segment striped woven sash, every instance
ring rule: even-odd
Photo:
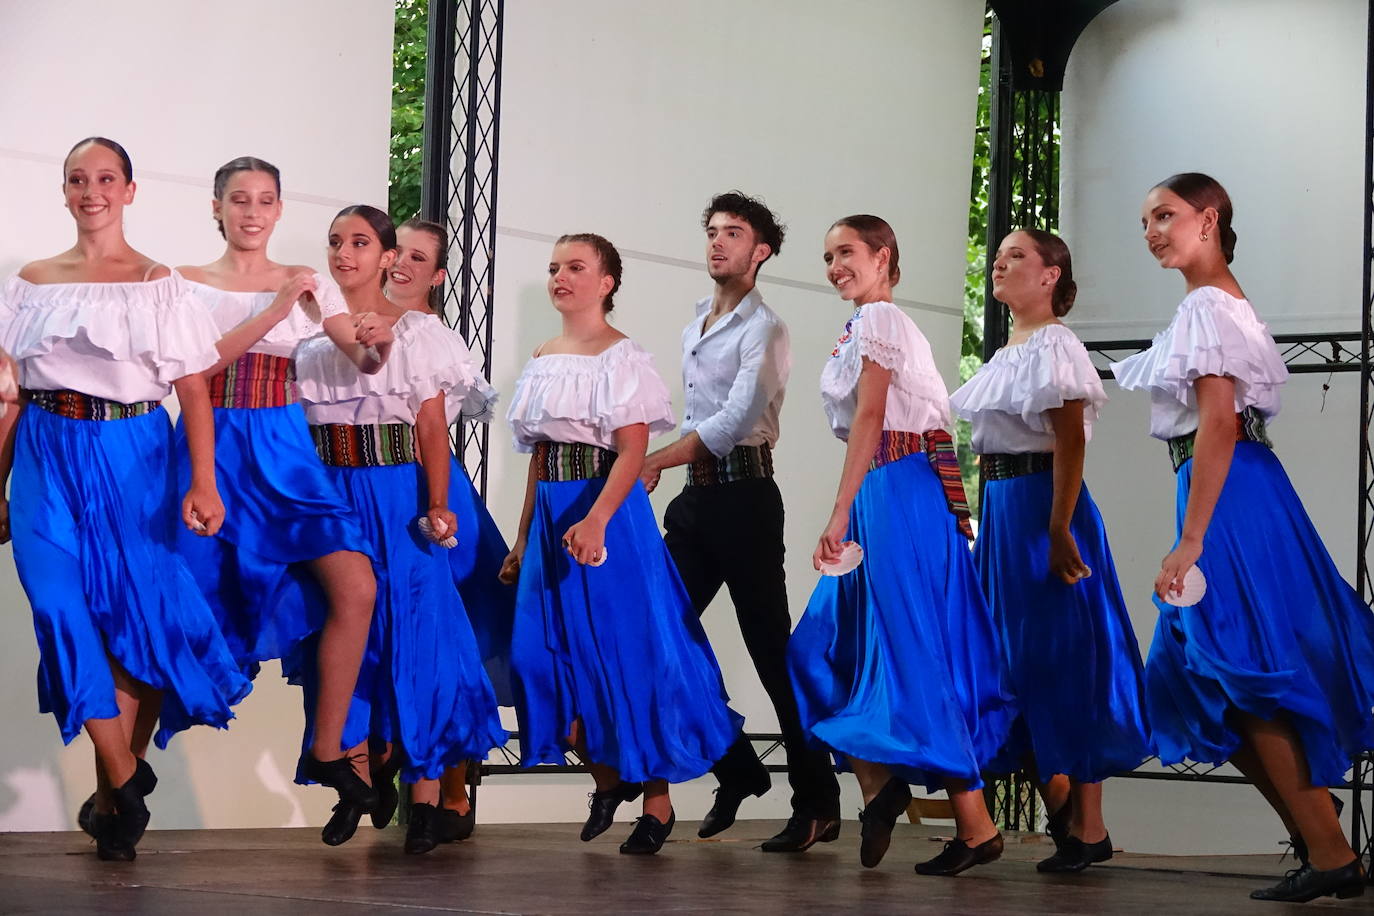
[[[1010,479],[1053,469],[1053,452],[1033,452],[1031,453],[999,454],[987,454],[979,456],[979,465],[985,480],[991,481]]]
[[[869,469],[873,470],[911,455],[924,452],[943,489],[949,511],[955,516],[959,529],[969,541],[973,539],[970,512],[955,445],[950,434],[941,428],[922,433],[883,430]]]
[[[1266,423],[1263,416],[1254,407],[1248,407],[1236,415],[1236,442],[1247,441],[1256,442],[1272,449],[1272,442],[1267,435]],[[1176,473],[1186,461],[1193,457],[1195,446],[1196,430],[1187,434],[1168,440],[1168,448],[1173,467]]]
[[[284,406],[297,402],[298,396],[294,359],[250,352],[244,354],[210,379],[208,385],[211,404],[215,407],[230,408],[259,408]]]
[[[546,482],[558,482],[583,480],[606,477],[617,456],[615,452],[597,446],[579,443],[566,443],[542,441],[536,443],[532,459],[535,465],[537,481]]]
[[[397,465],[416,462],[416,451],[413,427],[403,423],[360,425],[338,424],[311,425],[310,430],[319,456],[326,465],[341,467],[367,467]]]
[[[687,486],[704,486],[746,480],[770,478],[774,475],[774,470],[771,447],[767,443],[757,446],[738,446],[721,458],[712,457],[694,462],[687,466]]]
[[[24,393],[29,403],[52,413],[71,419],[104,421],[125,419],[146,415],[160,407],[160,401],[143,401],[131,403],[124,403],[101,398],[70,390],[36,390],[26,389]]]

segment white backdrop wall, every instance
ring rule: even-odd
[[[387,0],[240,0],[232,5],[183,3],[176,0],[130,0],[114,5],[87,0],[0,0],[0,87],[0,276],[71,246],[75,234],[62,202],[60,162],[74,142],[90,134],[108,135],[128,147],[139,191],[125,222],[133,246],[170,265],[209,262],[223,249],[210,217],[211,178],[216,167],[236,156],[253,154],[280,166],[285,184],[285,214],[272,243],[276,259],[322,266],[327,222],[342,205],[361,201],[386,206],[393,5]],[[283,684],[274,664],[264,669],[229,733],[195,728],[152,757],[161,781],[154,803],[155,827],[323,824],[333,793],[291,786],[301,729],[300,692]],[[0,718],[7,738],[0,746],[0,829],[70,829],[76,808],[94,786],[90,745],[84,736],[64,750],[52,718],[36,713],[36,648],[29,611],[6,546],[0,554]]]
[[[1225,184],[1235,203],[1238,245],[1233,269],[1262,319],[1277,333],[1360,329],[1363,135],[1367,5],[1357,0],[1310,0],[1298,6],[1275,0],[1120,0],[1087,26],[1070,59],[1063,93],[1062,230],[1073,251],[1080,296],[1069,321],[1086,341],[1146,337],[1164,328],[1185,289],[1177,272],[1160,270],[1145,248],[1140,229],[1141,202],[1150,187],[1176,171],[1205,171]],[[1156,619],[1149,588],[1174,537],[1173,477],[1163,445],[1147,439],[1148,398],[1108,385],[1109,404],[1088,451],[1087,478],[1110,530],[1117,565],[1143,651],[1147,651]],[[1295,376],[1285,390],[1283,414],[1271,429],[1280,456],[1342,572],[1353,577],[1356,540],[1358,377]],[[1108,786],[1106,805],[1114,840],[1129,849],[1180,852],[1270,852],[1284,831],[1253,789],[1117,780]]]
[[[506,393],[535,347],[559,331],[544,287],[552,240],[564,232],[595,231],[608,237],[624,255],[624,288],[616,296],[615,324],[654,353],[681,412],[680,335],[698,299],[711,293],[699,215],[714,193],[736,188],[764,197],[789,227],[781,253],[764,266],[759,288],[791,328],[794,363],[775,462],[787,510],[788,581],[792,614],[799,618],[815,580],[809,557],[831,506],[843,452],[826,427],[818,396],[818,375],[850,311],[825,284],[821,255],[824,231],[839,216],[860,212],[881,214],[893,224],[901,247],[903,278],[895,293],[930,339],[948,383],[957,384],[969,168],[977,90],[981,3],[873,1],[852,17],[822,3],[643,2],[628,17],[623,1],[591,0],[568,5],[512,0],[506,6],[493,382]],[[775,731],[776,720],[743,646],[728,597],[709,608],[705,621],[732,696],[752,732]],[[484,798],[512,818],[581,820],[586,815],[583,794],[560,789],[552,776],[490,780]],[[527,465],[509,449],[508,430],[494,431],[490,501],[496,518],[509,525],[518,517]],[[707,809],[715,778],[708,777],[674,792],[681,819],[694,819]],[[780,777],[771,793],[741,809],[745,817],[788,816],[790,791]],[[653,498],[659,513],[682,486],[683,471],[668,471]],[[847,797],[843,808],[852,813],[862,803]]]

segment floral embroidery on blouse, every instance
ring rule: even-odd
[[[841,347],[852,338],[852,328],[854,321],[860,317],[862,307],[861,306],[855,310],[853,315],[844,325],[843,331],[830,355],[831,358],[836,358],[839,354]]]

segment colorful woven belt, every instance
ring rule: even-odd
[[[1009,479],[1047,471],[1053,469],[1053,452],[1033,452],[1012,454],[987,454],[979,456],[979,465],[984,479],[989,481]]]
[[[386,466],[416,462],[414,427],[403,423],[364,425],[333,424],[313,425],[309,428],[319,456],[326,465],[341,467],[363,467]]]
[[[1247,441],[1256,442],[1272,449],[1272,443],[1267,435],[1266,424],[1263,416],[1254,407],[1248,407],[1236,415],[1236,442]],[[1176,473],[1186,461],[1193,457],[1195,445],[1196,431],[1168,440],[1168,448],[1173,467]]]
[[[297,402],[298,396],[294,359],[250,352],[244,354],[210,379],[208,385],[211,404],[215,407],[230,408],[260,408],[285,406]]]
[[[606,477],[618,454],[597,446],[579,443],[566,443],[543,441],[536,443],[532,459],[535,465],[537,480],[544,482],[575,481]]]
[[[161,406],[159,401],[143,401],[131,403],[124,403],[105,399],[70,390],[26,390],[25,394],[29,403],[50,412],[70,419],[103,421],[124,419],[147,415]]]
[[[955,445],[949,433],[941,428],[921,433],[883,430],[873,458],[869,466],[870,471],[912,455],[924,452],[944,491],[948,509],[955,517],[960,530],[967,539],[973,539],[969,507]]]
[[[774,477],[774,469],[770,445],[764,444],[757,446],[737,446],[723,457],[703,459],[687,465],[687,486],[701,486]]]

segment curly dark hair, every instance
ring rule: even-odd
[[[770,258],[780,252],[785,236],[786,226],[780,223],[775,215],[760,198],[750,197],[737,189],[714,196],[702,215],[702,228],[706,229],[712,216],[718,213],[726,213],[740,218],[750,226],[759,242],[769,245],[770,253],[758,264],[759,268]]]

